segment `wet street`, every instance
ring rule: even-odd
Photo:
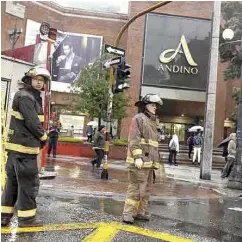
[[[17,229],[16,218],[13,218],[10,228],[2,228],[2,241],[30,242],[35,241],[108,241],[169,241],[178,242],[195,241],[204,242],[208,241],[215,242],[223,241],[236,242],[242,242],[242,200],[239,196],[231,197],[223,196],[206,187],[202,187],[195,184],[168,179],[165,184],[158,176],[152,194],[150,202],[151,221],[144,223],[137,220],[133,226],[126,225],[121,222],[121,218],[127,185],[127,168],[119,164],[110,165],[109,174],[110,179],[106,181],[100,180],[100,171],[93,172],[88,160],[72,160],[63,158],[56,161],[54,165],[59,175],[53,180],[42,180],[39,195],[37,200],[38,206],[38,218],[45,223],[43,227],[35,228]]]

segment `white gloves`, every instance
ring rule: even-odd
[[[136,159],[135,160],[135,167],[138,167],[136,168],[141,169],[142,168],[143,162],[142,158],[138,158]]]

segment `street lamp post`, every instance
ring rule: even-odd
[[[241,74],[240,79],[241,83],[240,88],[240,93],[238,109],[237,127],[236,138],[237,143],[236,148],[236,158],[234,166],[231,173],[229,177],[228,186],[228,188],[237,189],[242,190],[242,166],[241,162],[242,148],[242,62],[241,65]],[[234,36],[234,34],[233,30],[229,29],[225,29],[223,33],[223,38],[226,40],[232,40]],[[240,41],[242,48],[242,37],[241,40],[232,41],[224,43],[224,44],[239,43]]]

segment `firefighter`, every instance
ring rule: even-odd
[[[157,107],[163,105],[163,103],[159,96],[154,94],[148,94],[140,100],[134,104],[139,108],[140,112],[132,120],[129,132],[129,142],[126,162],[129,164],[129,183],[123,213],[123,222],[133,224],[134,219],[140,220],[149,221],[150,215],[147,210],[148,202],[151,188],[153,181],[154,169],[158,169],[160,166],[160,160],[158,150],[158,137],[156,121],[156,113]]]
[[[1,206],[1,225],[6,226],[8,225],[13,214],[15,203],[16,204],[19,227],[24,227],[41,226],[41,223],[36,220],[36,198],[39,187],[39,182],[37,162],[37,156],[45,144],[47,139],[47,135],[43,127],[44,118],[43,114],[41,92],[44,88],[44,84],[50,80],[50,74],[47,69],[35,67],[29,70],[22,79],[24,86],[15,95],[13,100],[11,118],[8,134],[8,139],[5,145],[8,155],[6,166],[7,181],[2,195]]]

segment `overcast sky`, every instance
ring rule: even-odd
[[[63,0],[53,0],[53,2],[55,2],[65,7],[78,8],[83,9],[100,11],[111,12],[124,13],[128,13],[128,0],[67,0],[69,1]]]

